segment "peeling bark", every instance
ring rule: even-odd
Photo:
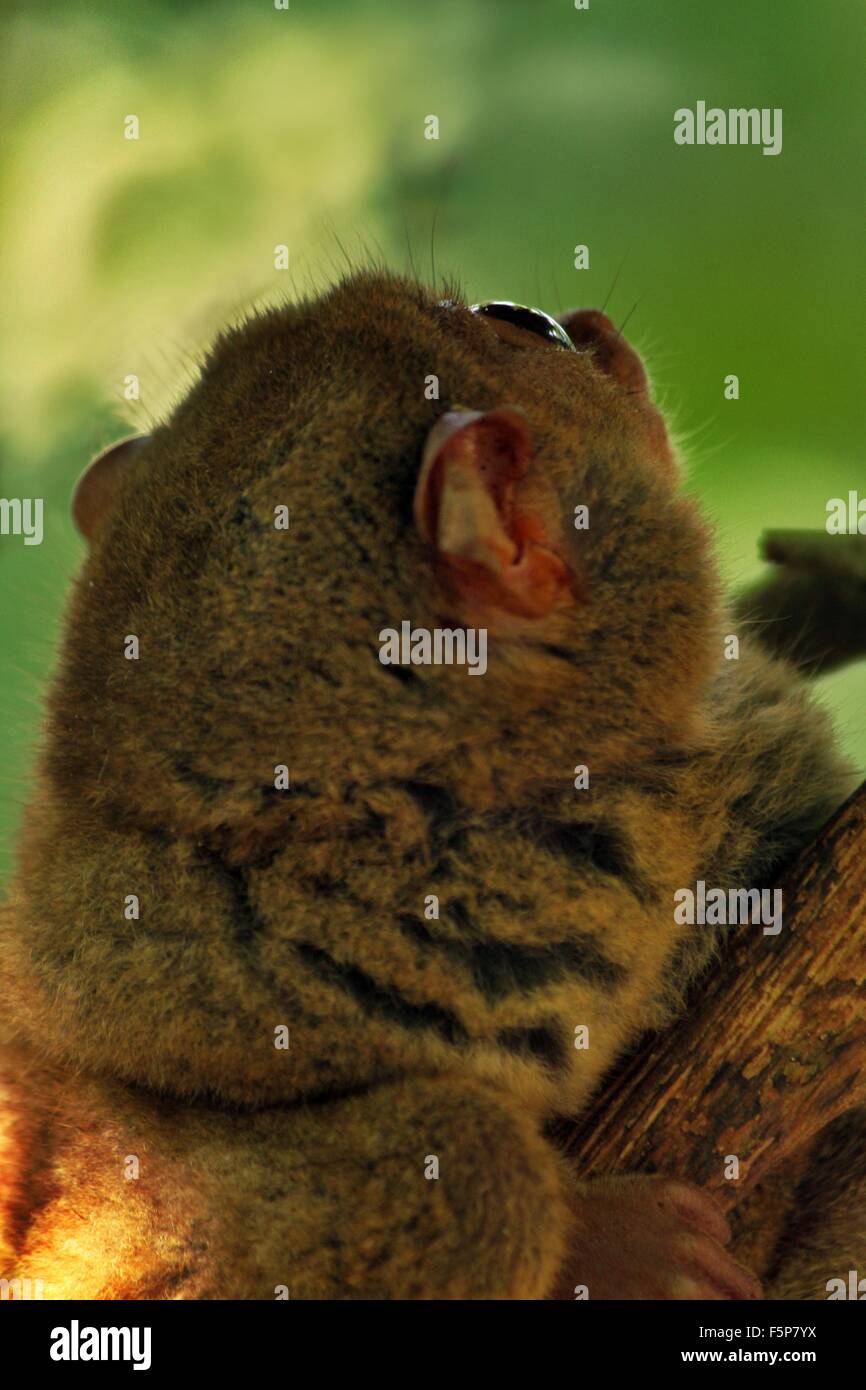
[[[652,1040],[617,1072],[588,1114],[569,1132],[565,1147],[583,1176],[620,1171],[663,1171],[692,1181],[714,1193],[726,1208],[732,1207],[776,1166],[804,1147],[834,1118],[866,1099],[866,783],[780,878],[786,923],[775,938],[748,924],[735,928],[717,973],[702,982],[689,1012],[668,1032]],[[739,1181],[725,1180],[725,1160],[730,1154],[740,1158]]]

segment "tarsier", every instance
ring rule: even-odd
[[[582,1179],[549,1138],[549,1120],[583,1110],[613,1062],[644,1033],[668,1023],[719,946],[717,929],[674,922],[674,892],[688,886],[769,887],[775,869],[831,814],[850,786],[828,727],[792,664],[774,656],[722,604],[708,527],[680,487],[679,465],[638,356],[600,311],[577,311],[559,320],[499,303],[481,307],[378,271],[364,271],[316,300],[259,314],[217,341],[193,390],[153,434],[101,454],[77,488],[73,513],[90,546],[69,609],[37,777],[0,926],[2,1018],[2,1276],[42,1281],[45,1298],[552,1298],[733,1298],[761,1297],[760,1277],[732,1255],[727,1224],[713,1200],[675,1174]],[[481,679],[459,664],[382,664],[380,632],[485,630],[488,663]],[[830,1278],[836,1228],[857,1231],[866,1272],[866,1211],[843,1197],[861,1151],[855,1143],[837,1177],[828,1158],[813,1214]],[[796,1246],[766,1295],[824,1297],[798,1269]],[[741,633],[738,659],[726,659],[726,636]]]

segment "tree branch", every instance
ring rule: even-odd
[[[760,924],[736,927],[716,974],[704,979],[687,1014],[666,1033],[654,1039],[617,1073],[591,1110],[571,1131],[565,1149],[576,1159],[581,1176],[621,1171],[660,1171],[696,1182],[730,1208],[774,1167],[807,1144],[834,1118],[866,1099],[866,783],[781,878],[785,922],[779,936],[764,935]],[[732,1154],[740,1159],[740,1181],[725,1180],[725,1158]]]

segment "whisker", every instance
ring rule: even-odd
[[[555,313],[560,312],[565,308],[560,293],[556,273],[556,267],[557,257],[554,251],[549,247],[548,250],[548,261],[550,269],[550,276],[553,284],[554,302]]]
[[[638,306],[642,303],[645,296],[641,296],[635,303],[620,326],[617,333],[617,338],[621,337],[626,325]]]
[[[421,284],[415,264],[408,227],[408,224],[404,217],[404,232],[410,268],[412,277],[417,287],[421,289]]]
[[[614,292],[627,259],[631,250],[631,246],[629,246],[623,255],[618,268],[615,274],[613,282],[609,291],[601,307],[601,312],[604,312]]]
[[[435,286],[436,282],[435,255],[435,234],[437,221],[439,210],[438,202],[434,209],[431,227],[430,242],[431,283]]]

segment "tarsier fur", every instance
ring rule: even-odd
[[[760,886],[829,816],[849,787],[824,716],[791,666],[769,655],[722,604],[708,527],[681,489],[677,462],[635,354],[600,314],[573,315],[574,354],[499,331],[458,300],[373,270],[352,276],[318,300],[260,314],[216,342],[198,382],[164,425],[91,483],[80,510],[90,549],[71,598],[38,771],[1,923],[0,1275],[43,1280],[46,1298],[365,1298],[544,1298],[586,1284],[590,1296],[754,1297],[752,1276],[733,1272],[709,1210],[689,1188],[635,1178],[580,1180],[545,1134],[549,1118],[583,1109],[613,1062],[645,1032],[668,1023],[720,946],[712,928],[676,925],[672,894],[685,885]],[[482,680],[458,666],[383,667],[378,632],[407,618],[415,627],[486,626],[490,661]],[[836,1261],[843,1175],[824,1167],[833,1202],[825,1227],[813,1202],[807,1255],[761,1256],[786,1297],[821,1297]],[[419,529],[417,487],[425,443],[444,411],[472,411],[466,448],[423,501],[430,524]],[[493,527],[460,553],[442,553],[436,510],[462,477]],[[651,1204],[647,1285],[610,1282],[608,1250],[623,1211],[632,1231]],[[849,1150],[844,1173],[860,1182],[843,1227],[866,1273],[866,1195]],[[741,632],[740,659],[724,659],[724,637]],[[588,765],[589,788],[574,789],[575,765]],[[574,529],[575,506],[588,506],[589,528]],[[289,530],[274,527],[277,506],[290,508]],[[275,788],[276,766],[290,769],[289,789]],[[138,660],[123,655],[128,635],[139,638]]]

